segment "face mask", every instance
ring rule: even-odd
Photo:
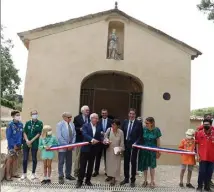
[[[187,140],[188,139],[192,139],[193,137],[194,136],[186,135]]]
[[[209,125],[205,125],[203,126],[205,130],[209,130],[210,126]]]
[[[15,116],[14,119],[18,121],[22,120],[21,119],[21,116]]]
[[[47,135],[51,136],[49,135],[52,135],[52,131],[48,131],[47,134]]]
[[[38,117],[38,115],[36,114],[34,115],[32,115],[32,119],[37,119]]]

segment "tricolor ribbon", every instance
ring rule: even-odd
[[[47,150],[50,151],[65,149],[79,147],[83,146],[88,145],[91,143],[89,142],[81,142],[79,143],[70,144],[64,145],[54,145],[50,147],[51,148]]]
[[[152,147],[141,145],[133,144],[132,146],[137,148],[146,150],[158,152],[162,152],[174,154],[180,154],[185,155],[183,154],[188,155],[196,155],[196,153],[194,152],[183,150],[174,149],[166,148],[156,147]]]

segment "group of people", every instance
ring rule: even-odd
[[[81,114],[77,115],[72,122],[72,114],[68,112],[62,113],[62,120],[56,126],[56,136],[53,135],[51,126],[47,125],[43,126],[43,122],[38,119],[38,111],[31,111],[31,119],[23,126],[19,111],[13,111],[11,115],[13,119],[8,125],[6,132],[8,143],[8,156],[6,164],[6,172],[5,179],[12,182],[12,177],[20,177],[15,173],[13,173],[13,167],[17,165],[17,158],[23,148],[23,171],[22,180],[26,179],[27,168],[29,152],[31,149],[32,159],[32,173],[31,180],[36,178],[35,174],[37,163],[37,155],[38,149],[41,150],[41,157],[44,163],[44,177],[42,184],[51,183],[51,165],[54,158],[54,152],[49,150],[51,146],[56,145],[60,146],[77,143],[88,142],[91,144],[80,147],[60,149],[58,151],[58,165],[59,183],[63,185],[64,179],[71,180],[77,180],[76,187],[81,188],[85,177],[85,184],[92,187],[91,177],[96,177],[99,173],[102,154],[104,154],[104,159],[106,182],[110,182],[110,185],[115,185],[120,178],[121,161],[124,157],[124,179],[119,183],[122,185],[130,183],[131,188],[135,186],[137,167],[139,171],[144,173],[144,180],[142,187],[150,186],[151,188],[155,188],[155,169],[157,165],[156,161],[160,157],[161,153],[147,150],[139,150],[131,145],[135,144],[144,145],[152,147],[160,147],[160,139],[162,135],[160,129],[155,126],[155,119],[151,117],[146,118],[144,126],[140,119],[136,118],[136,114],[135,109],[130,109],[128,113],[128,119],[121,122],[117,119],[109,119],[107,109],[102,109],[101,114],[101,118],[95,113],[90,114],[90,110],[88,106],[81,107]],[[211,125],[213,120],[205,118],[202,125],[195,134],[194,130],[186,131],[186,138],[182,140],[179,149],[183,150],[196,151],[199,162],[198,190],[210,190],[211,179],[213,170],[214,160],[214,129]],[[182,155],[182,165],[180,177],[180,187],[183,187],[183,179],[186,168],[188,168],[188,176],[186,188],[194,188],[190,182],[193,167],[195,164],[195,155]],[[74,170],[74,176],[71,175],[72,171],[72,155],[75,151]],[[148,169],[150,169],[151,182],[149,184],[147,177]]]

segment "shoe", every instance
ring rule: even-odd
[[[51,180],[49,179],[47,179],[46,182],[46,184],[51,184]]]
[[[141,172],[139,172],[139,177],[142,177],[143,175],[143,173]]]
[[[12,178],[5,178],[6,181],[11,181],[9,182],[13,181]]]
[[[24,174],[21,176],[21,180],[23,180],[27,178],[26,174]]]
[[[36,179],[36,175],[34,174],[31,175],[31,180],[32,180]]]
[[[16,178],[20,178],[20,176],[18,175],[14,175],[11,177]]]
[[[214,188],[214,184],[211,180],[210,182],[210,187],[213,188]]]
[[[110,186],[114,186],[116,183],[115,177],[114,179],[113,177],[110,183]]]
[[[108,177],[104,180],[107,182],[111,181],[112,179],[112,177]]]
[[[99,173],[98,172],[94,172],[92,175],[92,177],[95,177],[99,175]]]
[[[206,191],[211,192],[211,188],[209,187],[204,187],[204,191]]]
[[[202,192],[202,187],[197,187],[197,189],[196,190],[200,192]]]
[[[41,184],[46,184],[47,183],[47,179],[46,181],[45,179],[41,181]]]
[[[146,181],[144,181],[142,185],[143,188],[144,186],[144,188],[148,186],[148,182]]]
[[[130,187],[133,188],[135,187],[135,182],[131,182]]]
[[[71,180],[69,181],[76,180],[75,177],[74,177],[70,175],[65,177],[67,178],[65,179]]]
[[[150,183],[150,188],[153,189],[155,188],[155,183],[153,182]]]
[[[185,185],[187,186],[185,187],[193,189],[196,188],[190,183]]]
[[[77,188],[81,188],[82,184],[81,182],[77,182],[76,187]]]
[[[89,181],[88,181],[84,183],[88,186],[93,186],[93,184]]]
[[[64,178],[63,177],[59,177],[59,184],[64,184]]]
[[[119,183],[121,184],[119,185],[124,185],[130,182],[126,179],[125,179]]]
[[[179,187],[183,188],[184,187],[183,183],[179,183]]]

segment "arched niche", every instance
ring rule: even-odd
[[[107,59],[123,60],[124,58],[124,30],[125,26],[123,22],[115,20],[116,21],[109,21],[108,27],[108,31],[107,48]]]

